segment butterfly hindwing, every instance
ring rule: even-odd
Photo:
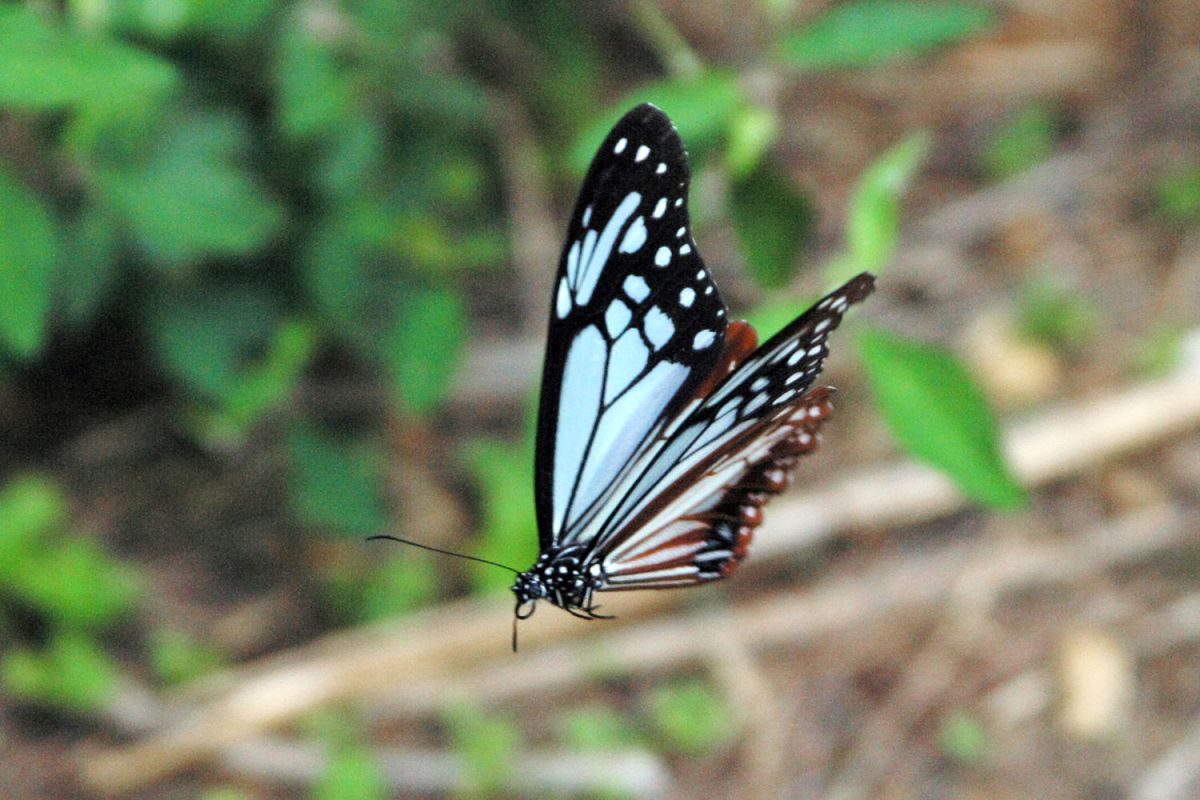
[[[689,171],[684,147],[668,118],[652,105],[634,108],[613,128],[593,160],[573,213],[555,281],[541,393],[536,450],[536,498],[542,551],[571,539],[620,482],[620,478],[665,423],[710,375],[725,339],[725,308],[692,240],[687,210]]]
[[[864,273],[831,293],[744,360],[667,433],[629,489],[606,529],[597,534],[594,558],[600,562],[612,588],[656,588],[724,577],[740,560],[760,519],[763,502],[786,485],[799,457],[818,446],[820,424],[831,415],[832,388],[809,389],[827,356],[826,337],[837,327],[848,306],[863,299],[873,289],[873,277]]]

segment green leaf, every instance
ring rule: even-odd
[[[388,524],[381,494],[382,460],[378,451],[369,444],[330,435],[316,428],[297,424],[288,436],[288,449],[290,458],[289,499],[294,512],[306,524],[326,527],[348,536],[365,536],[379,533]]]
[[[5,586],[9,594],[60,623],[75,629],[101,629],[113,623],[131,610],[140,592],[140,580],[132,569],[110,557],[94,540],[80,536],[48,544],[27,552],[19,562],[0,565],[0,585]]]
[[[267,351],[261,361],[246,368],[238,381],[224,398],[222,413],[226,421],[237,432],[242,432],[267,412],[282,405],[293,393],[315,347],[317,335],[312,325],[301,321],[285,319],[279,323],[271,338]]]
[[[444,716],[456,752],[462,760],[466,774],[464,797],[483,798],[495,796],[519,761],[516,754],[521,739],[517,727],[507,719],[487,716],[473,707],[460,705],[451,708]]]
[[[393,392],[401,408],[410,413],[424,415],[431,413],[440,405],[451,383],[467,334],[467,323],[465,306],[459,294],[449,289],[424,290],[407,299],[401,306],[399,317],[386,343],[385,357]]]
[[[788,284],[797,273],[799,250],[811,237],[814,215],[807,197],[798,190],[794,183],[764,162],[754,172],[732,183],[729,199],[730,212],[741,249],[756,281],[767,288],[779,288]]]
[[[725,154],[725,166],[730,176],[735,180],[739,180],[751,174],[762,162],[764,157],[777,137],[780,129],[780,122],[777,114],[768,109],[750,106],[732,116],[728,133],[728,143]]]
[[[243,376],[251,357],[267,349],[280,327],[281,306],[277,298],[268,293],[266,284],[225,284],[214,282],[183,291],[154,297],[150,307],[149,328],[152,344],[160,362],[167,371],[193,391],[221,407],[234,400],[242,390]]]
[[[1052,110],[1043,103],[1033,103],[1022,110],[1017,115],[993,133],[981,157],[982,166],[992,180],[1001,180],[1024,171],[1047,159],[1053,153],[1057,135],[1058,120]]]
[[[123,273],[118,250],[118,231],[110,215],[90,207],[64,229],[63,255],[56,271],[55,292],[58,303],[68,324],[83,328],[90,324],[118,286]]]
[[[311,796],[314,800],[383,800],[390,796],[383,773],[374,756],[363,747],[356,745],[332,748],[326,767],[312,789]]]
[[[569,164],[580,175],[586,170],[602,141],[614,124],[633,107],[644,102],[652,102],[670,116],[690,152],[712,147],[727,130],[735,116],[748,102],[734,74],[711,69],[694,78],[677,78],[646,85],[629,94],[593,119],[576,139],[570,151]]]
[[[781,52],[785,61],[803,69],[812,70],[877,65],[899,57],[920,55],[940,47],[958,42],[993,25],[998,17],[991,8],[972,3],[948,2],[915,2],[911,0],[861,0],[839,5],[803,29],[787,36],[781,43]]]
[[[3,288],[3,299],[0,303],[0,343],[20,357],[31,358],[38,353],[43,341],[55,285],[55,273],[59,260],[59,242],[51,215],[38,199],[0,168],[0,284]]]
[[[29,551],[41,548],[47,536],[65,525],[67,520],[66,498],[58,485],[36,474],[12,478],[0,491],[0,572],[6,571],[5,566],[13,567],[21,563],[21,558]]]
[[[353,77],[337,50],[336,39],[310,23],[310,13],[298,7],[289,15],[276,48],[274,70],[274,80],[277,87],[278,105],[277,123],[288,138],[299,142],[335,133],[356,108]]]
[[[736,726],[730,710],[722,697],[716,693],[704,682],[695,679],[678,681],[656,689],[648,698],[646,708],[651,722],[658,732],[659,742],[671,751],[693,755],[705,755],[713,752],[732,739],[736,733]]]
[[[248,256],[269,245],[286,223],[283,207],[262,188],[246,166],[250,135],[245,125],[231,115],[180,112],[159,127],[144,145],[149,150],[133,160],[116,160],[94,153],[96,183],[104,200],[129,225],[138,241],[148,250],[157,266],[171,270],[209,256]]]
[[[110,113],[143,105],[152,97],[164,95],[177,81],[177,72],[169,62],[129,46],[95,35],[85,35],[50,21],[26,5],[0,4],[0,87],[0,105],[36,110],[53,110],[83,106]]]
[[[100,708],[112,695],[118,674],[116,665],[94,640],[82,634],[60,631],[53,634],[47,646],[41,650],[23,647],[10,649],[0,657],[0,679],[9,693],[25,700],[71,711],[88,711]]]
[[[838,285],[862,271],[879,272],[893,254],[899,234],[900,209],[901,197],[928,150],[930,140],[923,134],[915,134],[889,149],[870,166],[860,179],[851,199],[846,232],[848,252],[844,258],[836,260],[826,271],[826,282],[831,285]]]
[[[997,425],[980,389],[960,362],[948,352],[883,331],[864,330],[859,337],[859,351],[881,413],[896,439],[909,453],[947,474],[964,493],[985,505],[1001,509],[1021,508],[1026,502],[1025,493],[1011,473],[1001,454]]]

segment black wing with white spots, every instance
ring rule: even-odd
[[[726,329],[725,308],[692,240],[687,211],[689,172],[684,146],[668,117],[648,103],[632,110],[619,121],[602,144],[588,172],[570,222],[554,288],[540,402],[536,452],[536,498],[542,551],[578,540],[580,532],[608,498],[631,463],[710,374],[719,356]]]

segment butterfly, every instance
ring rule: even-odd
[[[828,353],[827,340],[848,308],[872,292],[875,277],[864,272],[829,294],[761,346],[749,323],[727,321],[727,310],[693,240],[686,206],[690,175],[686,151],[670,119],[652,104],[631,109],[612,129],[594,157],[573,212],[553,288],[536,439],[535,494],[540,551],[535,563],[514,582],[515,620],[528,618],[542,599],[582,618],[602,618],[594,594],[602,591],[682,587],[727,577],[745,556],[768,499],[786,487],[799,458],[819,446],[821,424],[831,416],[832,387],[811,388]]]

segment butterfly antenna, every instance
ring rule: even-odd
[[[517,651],[517,644],[518,646],[517,633],[518,617],[514,615],[513,619],[512,642],[512,648],[514,653],[518,652]]]
[[[520,571],[507,565],[501,563],[478,557],[442,549],[410,540],[390,535],[375,535],[367,538],[368,541],[377,540],[389,540],[434,552],[499,567],[520,575]]]

